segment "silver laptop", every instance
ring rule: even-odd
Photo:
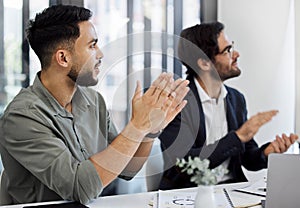
[[[265,208],[300,208],[300,154],[270,154],[268,160],[267,183],[266,205],[265,203]]]

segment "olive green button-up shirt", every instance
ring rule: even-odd
[[[7,192],[7,199],[1,199],[1,204],[11,204],[58,200],[62,199],[79,201],[84,204],[88,203],[90,200],[99,196],[103,189],[101,181],[93,165],[88,159],[92,155],[105,149],[110,142],[115,138],[117,134],[114,126],[111,121],[102,96],[94,90],[79,86],[72,100],[72,114],[65,110],[44,87],[40,81],[37,75],[32,86],[21,90],[7,108],[0,121],[0,149],[4,170],[2,180],[2,193],[4,188]]]

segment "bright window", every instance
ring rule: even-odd
[[[104,54],[99,80],[99,84],[95,87],[105,98],[108,108],[112,113],[113,120],[120,131],[127,122],[130,117],[130,111],[128,103],[130,103],[136,84],[136,80],[140,80],[145,89],[149,87],[150,83],[163,71],[174,72],[174,52],[177,46],[174,40],[175,25],[179,23],[175,19],[176,16],[175,11],[181,11],[180,25],[189,26],[193,24],[200,23],[200,0],[190,0],[182,1],[182,7],[176,6],[174,0],[126,0],[128,1],[114,0],[99,1],[97,0],[84,0],[85,6],[93,12],[93,22],[98,33],[100,47]]]

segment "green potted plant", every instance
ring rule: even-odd
[[[195,208],[203,208],[201,207],[210,208],[216,208],[215,202],[214,195],[214,185],[217,184],[219,178],[223,178],[224,174],[228,173],[228,170],[221,165],[213,169],[210,169],[209,166],[210,161],[207,159],[202,160],[198,157],[193,158],[189,155],[188,160],[183,159],[177,159],[176,165],[189,175],[191,174],[190,181],[198,185],[197,193],[195,200]]]

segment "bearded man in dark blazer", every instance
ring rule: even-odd
[[[242,170],[242,166],[249,170],[254,171],[267,168],[267,161],[269,153],[283,153],[297,140],[298,136],[294,134],[287,135],[285,134],[277,135],[274,140],[259,147],[253,138],[261,126],[268,122],[278,113],[277,109],[259,113],[253,116],[248,121],[246,102],[242,93],[235,89],[227,86],[222,83],[226,80],[239,76],[242,73],[238,66],[238,59],[240,55],[238,51],[234,50],[234,42],[229,39],[225,33],[223,24],[219,22],[212,22],[193,26],[183,30],[179,41],[178,50],[179,59],[187,69],[187,80],[189,80],[190,91],[186,97],[188,104],[164,130],[160,137],[164,161],[164,172],[160,185],[160,189],[169,189],[190,187],[196,185],[190,182],[190,176],[188,175],[175,165],[177,158],[184,158],[200,156],[201,159],[207,158],[210,162],[210,168],[214,168],[219,166],[223,166],[229,170],[223,177],[218,179],[219,183],[239,182],[248,181]]]

